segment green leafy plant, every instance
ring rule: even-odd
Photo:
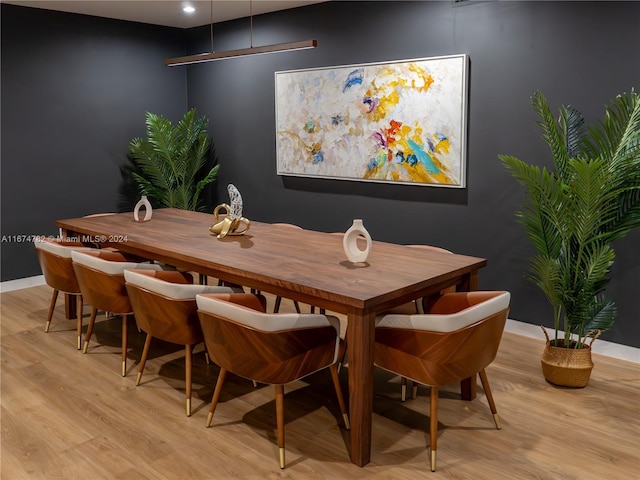
[[[538,252],[530,261],[529,277],[544,292],[554,309],[555,346],[582,348],[585,338],[612,327],[617,314],[616,306],[605,294],[615,256],[611,243],[640,225],[640,103],[638,94],[633,91],[617,96],[607,107],[602,120],[586,128],[581,114],[573,108],[562,106],[556,121],[543,94],[537,91],[532,98],[533,108],[540,118],[537,123],[553,156],[554,168],[550,170],[526,163],[512,156],[500,155],[500,159],[511,174],[525,189],[526,197],[522,210],[516,213]],[[564,337],[559,339],[559,331],[564,330]]]
[[[131,172],[141,194],[153,198],[159,206],[178,208],[188,210],[202,210],[204,207],[201,196],[205,187],[215,180],[219,169],[219,165],[212,166],[211,151],[211,142],[207,133],[208,119],[204,116],[197,116],[195,109],[190,109],[175,127],[167,118],[148,112],[146,114],[146,127],[147,139],[135,138],[129,144],[130,157],[137,168]]]

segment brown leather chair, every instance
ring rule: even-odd
[[[228,287],[194,285],[191,274],[175,271],[133,270],[125,270],[124,274],[127,292],[137,324],[147,334],[136,380],[136,386],[140,384],[152,338],[157,338],[164,341],[185,346],[185,380],[186,414],[191,416],[192,376],[192,352],[194,345],[201,343],[204,339],[197,314],[196,295],[203,293],[233,293],[238,290]]]
[[[234,294],[228,295],[210,294],[197,296],[198,312],[208,350],[213,361],[221,367],[212,400],[206,426],[210,426],[227,372],[262,383],[275,385],[276,411],[280,467],[285,468],[284,437],[284,385],[293,382],[324,368],[329,368],[346,428],[350,428],[336,366],[338,358],[340,324],[337,318],[319,314],[265,314],[266,301],[263,296],[251,294]]]
[[[77,318],[76,322],[77,332],[77,348],[81,349],[83,299],[72,264],[71,252],[75,250],[86,251],[92,250],[79,242],[66,241],[59,239],[43,239],[34,240],[37,257],[46,282],[53,290],[51,301],[45,327],[45,332],[49,332],[51,322],[59,292],[65,293],[75,297],[77,304]]]
[[[387,313],[406,314],[424,313],[424,303],[429,300],[421,297],[411,302],[395,308]],[[447,254],[452,254],[453,252],[440,247],[422,244],[405,245],[411,248],[415,248]],[[407,379],[404,377],[401,378],[401,401],[406,401],[407,383]],[[452,293],[456,291],[456,287],[452,286],[442,290],[439,294]],[[414,400],[417,396],[418,385],[413,381],[412,390],[412,397]]]
[[[510,294],[504,291],[470,292],[448,293],[435,300],[429,307],[428,314],[405,315],[389,314],[378,317],[376,321],[374,360],[378,367],[414,381],[431,387],[430,398],[430,434],[431,470],[435,472],[436,462],[438,387],[454,383],[479,374],[497,429],[501,428],[485,369],[495,359],[509,310]]]
[[[83,347],[83,353],[87,353],[88,347],[98,310],[103,310],[122,317],[122,376],[126,376],[127,336],[127,318],[133,313],[126,290],[124,276],[124,271],[128,269],[138,269],[161,270],[160,266],[155,264],[138,262],[138,257],[133,258],[122,253],[105,250],[86,252],[72,252],[73,267],[85,302],[92,307],[89,323]]]

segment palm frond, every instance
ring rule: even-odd
[[[581,335],[582,337],[587,332],[593,330],[598,330],[605,331],[611,328],[617,316],[617,308],[614,302],[604,297],[598,297],[594,303],[590,307],[587,313],[589,320],[582,328]]]
[[[161,206],[185,209],[195,209],[200,207],[204,188],[216,179],[218,168],[212,164],[216,161],[208,154],[211,150],[211,141],[207,134],[208,120],[206,116],[197,116],[195,109],[190,109],[175,127],[170,121],[162,116],[147,112],[146,117],[147,139],[134,138],[129,145],[131,159],[139,171],[133,177],[138,184],[140,191],[157,200]]]
[[[615,255],[610,242],[623,237],[632,229],[640,227],[640,101],[638,95],[634,91],[619,96],[606,106],[604,119],[597,124],[585,129],[582,115],[576,110],[562,105],[557,121],[553,118],[547,101],[539,91],[532,96],[532,106],[541,118],[537,123],[551,151],[555,168],[550,170],[504,155],[499,156],[509,173],[525,188],[526,196],[522,209],[515,213],[539,253],[531,259],[530,278],[545,294],[554,308],[556,339],[561,323],[565,333],[565,344],[569,344],[571,333],[577,334],[582,341],[586,332],[594,329],[605,330],[611,327],[616,315],[615,303],[604,298],[603,294],[609,282]]]
[[[535,123],[542,129],[542,137],[549,146],[551,148],[558,176],[562,179],[566,179],[566,166],[570,158],[571,158],[567,150],[567,141],[561,125],[566,123],[566,118],[568,115],[566,108],[561,109],[560,117],[561,119],[560,126],[556,121],[548,105],[548,103],[541,91],[535,91],[532,97],[532,105],[534,110],[538,115],[542,119]]]

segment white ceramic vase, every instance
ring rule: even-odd
[[[135,221],[147,221],[151,219],[152,215],[152,207],[146,196],[142,196],[140,200],[136,205],[134,209],[133,215]],[[143,206],[145,209],[145,215],[143,220],[140,220],[139,215],[139,211]]]
[[[343,246],[348,260],[353,263],[362,263],[366,262],[370,252],[372,239],[363,224],[362,219],[354,219],[352,225],[345,233],[343,240]],[[363,237],[366,241],[366,245],[362,251],[358,245],[358,237]]]

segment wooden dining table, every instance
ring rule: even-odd
[[[169,264],[179,269],[191,271],[347,315],[349,406],[351,428],[348,448],[352,463],[363,466],[370,462],[373,400],[375,317],[380,312],[455,285],[458,290],[467,291],[477,289],[479,269],[486,265],[486,259],[462,255],[441,253],[373,240],[367,263],[355,264],[347,261],[342,242],[342,236],[305,229],[293,229],[275,224],[252,222],[249,230],[243,235],[218,238],[208,230],[215,218],[210,214],[168,208],[154,210],[150,222],[135,222],[131,213],[57,220],[56,224],[65,236],[73,236],[83,242],[115,247],[122,251]],[[471,399],[475,396],[475,378],[462,383],[462,398]]]

